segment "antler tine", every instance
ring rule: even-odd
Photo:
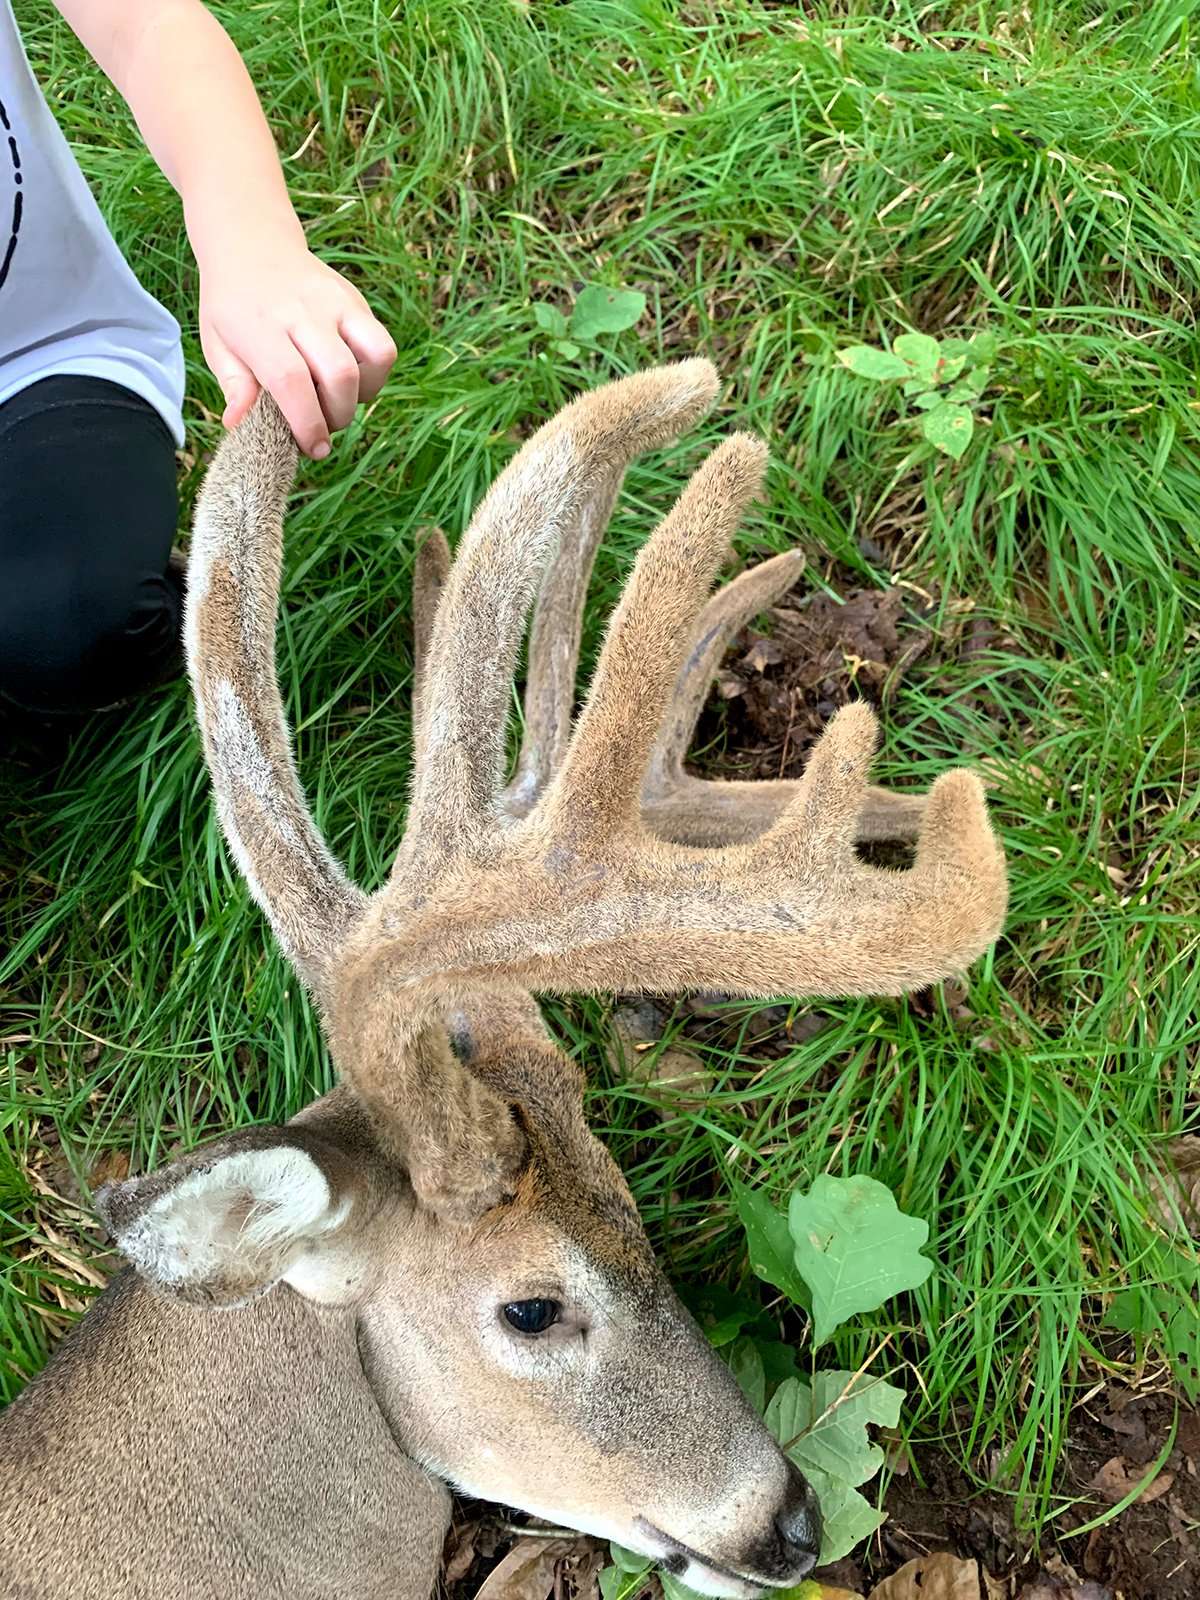
[[[289,429],[270,397],[262,397],[245,421],[221,444],[199,496],[191,544],[184,630],[189,674],[222,829],[238,865],[290,961],[322,1002],[332,959],[363,912],[366,897],[351,884],[326,847],[305,804],[294,764],[276,676],[275,633],[281,563],[284,506],[296,469],[296,448]]]
[[[486,496],[461,543],[438,609],[429,650],[423,759],[415,775],[409,828],[392,876],[416,893],[454,858],[485,860],[492,844],[502,770],[509,692],[517,650],[546,558],[598,482],[642,452],[670,440],[700,417],[717,395],[717,377],[710,362],[695,360],[628,378],[578,398],[528,441]]]
[[[675,686],[669,709],[664,717],[646,774],[646,788],[652,793],[683,777],[683,763],[712,681],[733,636],[753,617],[766,610],[794,587],[807,564],[804,552],[797,550],[780,554],[745,571],[710,597],[694,624],[690,648]]]
[[[553,823],[592,843],[637,825],[645,772],[693,633],[694,624],[744,508],[760,487],[766,461],[765,445],[751,435],[734,435],[709,455],[642,551],[611,622],[590,691],[565,758],[545,801]]]
[[[591,496],[583,501],[572,524],[564,530],[559,546],[544,575],[531,628],[524,698],[524,732],[516,771],[502,798],[504,809],[516,817],[526,815],[561,764],[571,733],[583,612],[596,552],[609,522],[624,476],[623,465],[602,477]]]
[[[796,795],[796,780],[739,782],[696,779],[685,771],[683,765],[705,698],[731,640],[755,615],[767,610],[794,587],[806,565],[803,551],[786,552],[742,573],[710,598],[693,629],[693,640],[649,764],[642,792],[643,819],[652,831],[671,842],[710,847],[751,841],[775,824]],[[856,824],[856,839],[912,841],[917,837],[925,797],[899,794],[870,785]]]
[[[451,552],[444,532],[438,527],[426,530],[417,548],[414,562],[411,593],[413,666],[412,699],[414,765],[419,764],[422,755],[425,715],[425,686],[430,646],[437,609],[452,563]]]

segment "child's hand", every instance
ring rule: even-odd
[[[224,425],[231,429],[248,412],[262,387],[273,395],[304,453],[318,460],[330,453],[329,435],[349,423],[358,404],[377,395],[396,357],[395,344],[356,289],[298,243],[265,250],[226,252],[201,264],[200,330],[203,353],[225,396]]]

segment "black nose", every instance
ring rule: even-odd
[[[789,1462],[789,1482],[785,1503],[775,1520],[776,1528],[796,1574],[793,1581],[797,1581],[817,1564],[821,1544],[822,1522],[818,1499],[804,1477]]]

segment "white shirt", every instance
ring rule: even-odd
[[[184,436],[181,414],[184,374],[179,328],[174,318],[140,286],[117,246],[31,71],[9,0],[0,0],[0,404],[39,379],[66,373],[104,378],[140,395],[158,411],[180,445]]]

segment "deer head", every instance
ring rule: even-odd
[[[440,537],[425,545],[416,568],[415,750],[409,823],[389,882],[369,898],[350,884],[320,838],[298,786],[277,686],[274,649],[284,505],[296,459],[288,429],[267,399],[220,449],[197,509],[186,632],[195,700],[223,828],[239,867],[319,1008],[343,1085],[286,1128],[242,1132],[154,1176],[109,1188],[100,1202],[125,1253],[162,1292],[229,1307],[276,1287],[354,1314],[363,1369],[397,1439],[419,1464],[462,1488],[659,1556],[696,1589],[745,1596],[798,1581],[820,1546],[818,1506],[664,1282],[619,1171],[584,1123],[580,1070],[549,1040],[531,992],[722,990],[746,995],[894,995],[965,967],[996,937],[1004,912],[1006,875],[975,777],[946,772],[922,802],[865,785],[877,729],[865,705],[835,717],[797,784],[707,784],[684,775],[681,758],[726,639],[795,580],[799,559],[779,556],[707,599],[742,509],[759,488],[765,451],[753,437],[734,435],[709,456],[640,555],[610,627],[582,714],[572,722],[581,611],[591,562],[628,462],[696,421],[717,394],[713,368],[693,360],[602,387],[566,408],[526,444],[483,501],[452,562]],[[535,600],[520,763],[505,784],[506,725],[516,655]],[[859,837],[916,837],[915,865],[900,873],[864,865],[853,849]]]

